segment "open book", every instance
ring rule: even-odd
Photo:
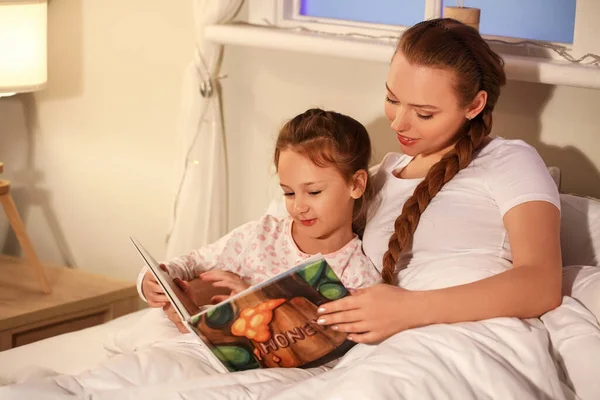
[[[319,305],[347,296],[348,292],[338,277],[321,255],[314,256],[294,267],[217,304],[199,308],[192,301],[173,281],[170,275],[160,268],[159,264],[136,239],[130,239],[154,275],[182,319],[208,348],[213,356],[213,364],[223,371],[239,371],[260,368],[287,367],[311,368],[325,364],[345,354],[355,343],[347,340],[347,334],[317,324]]]

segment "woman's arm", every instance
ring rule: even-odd
[[[513,317],[524,318],[537,317],[559,305],[561,301],[562,267],[560,244],[560,213],[555,206],[547,202],[536,201],[522,204],[508,211],[503,219],[507,231],[513,257],[513,268],[505,272],[483,280],[468,284],[429,292],[424,298],[429,304],[431,312],[426,324],[437,323],[448,323],[486,319],[496,317]]]
[[[379,285],[359,291],[356,296],[351,296],[325,305],[319,310],[323,314],[319,322],[326,325],[334,325],[334,329],[351,333],[352,340],[359,342],[377,342],[405,329],[439,323],[451,323],[481,320],[497,317],[512,317],[525,318],[536,317],[558,306],[561,300],[560,214],[557,208],[548,202],[536,201],[518,205],[505,214],[504,223],[509,237],[513,259],[513,268],[497,275],[468,284],[442,289],[426,291],[411,291],[386,285]],[[388,303],[391,307],[381,307]]]

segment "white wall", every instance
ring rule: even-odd
[[[163,253],[173,187],[173,159],[177,145],[174,132],[179,102],[181,75],[192,54],[191,2],[91,0],[51,1],[50,6],[50,79],[48,89],[35,95],[0,100],[0,158],[8,165],[5,175],[14,180],[17,205],[23,210],[38,253],[44,261],[62,262],[61,236],[79,266],[104,274],[133,279],[141,266],[126,237],[134,234],[160,257]],[[314,105],[350,114],[365,124],[372,134],[377,158],[399,148],[383,116],[384,83],[387,65],[256,49],[228,47],[225,54],[223,87],[231,192],[230,227],[261,215],[271,197],[278,193],[271,166],[272,148],[279,126],[287,119]],[[511,82],[506,87],[496,114],[495,133],[509,137],[520,137],[536,145],[549,164],[559,165],[564,171],[564,190],[600,197],[600,91]],[[39,179],[33,186],[29,184],[26,164],[28,129],[33,133],[35,170]],[[5,235],[6,221],[0,214],[0,250],[15,250],[14,237]],[[51,210],[45,214],[39,204],[47,204]]]
[[[172,190],[174,158],[177,144],[174,140],[183,70],[193,56],[192,1],[101,0],[58,0],[49,3],[49,80],[47,89],[34,95],[21,95],[0,100],[0,159],[6,163],[5,177],[13,180],[15,201],[27,223],[27,227],[39,256],[46,262],[64,263],[60,244],[70,251],[78,266],[109,275],[133,279],[141,263],[128,240],[128,235],[136,236],[157,254],[163,254]],[[12,235],[6,235],[7,225],[4,215],[0,213],[0,250],[11,252],[18,248]],[[27,183],[29,174],[26,160],[29,129],[35,149],[34,166],[38,178],[34,186]]]
[[[231,164],[233,204],[245,204],[231,209],[231,226],[260,215],[269,198],[278,192],[270,169],[273,142],[279,128],[284,121],[312,106],[319,106],[352,115],[367,126],[374,142],[376,162],[388,151],[398,151],[399,147],[383,114],[384,84],[387,73],[387,65],[295,53],[250,48],[230,47],[226,49],[224,70],[230,76],[223,82],[225,116]],[[559,166],[563,173],[563,191],[600,197],[600,90],[593,90],[510,81],[504,89],[494,117],[494,134],[511,138],[521,138],[535,146],[549,165]]]

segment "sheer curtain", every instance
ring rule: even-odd
[[[187,253],[192,249],[210,243],[225,234],[227,230],[227,168],[220,93],[219,75],[223,46],[206,41],[203,36],[204,28],[208,25],[224,23],[230,21],[241,7],[243,0],[193,0],[196,35],[196,52],[194,60],[185,72],[183,83],[181,108],[178,135],[181,146],[177,161],[177,185],[172,207],[171,223],[167,239],[166,259]]]

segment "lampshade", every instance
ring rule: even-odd
[[[44,87],[47,80],[47,0],[0,0],[0,96],[23,92],[28,92],[38,90]]]

